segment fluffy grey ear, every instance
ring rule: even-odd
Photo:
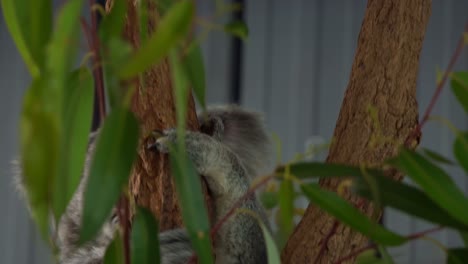
[[[248,172],[251,178],[258,176],[262,173],[267,172],[273,162],[273,150],[270,139],[265,129],[262,117],[259,113],[243,109],[235,105],[230,105],[226,106],[221,106],[211,107],[204,113],[200,116],[202,132],[212,135],[216,139],[223,143],[235,153],[241,161]]]
[[[19,195],[22,200],[25,201],[26,206],[29,212],[31,213],[31,209],[29,205],[29,199],[27,194],[23,175],[20,161],[17,159],[15,159],[11,161],[11,162],[12,182],[12,184],[14,188]]]

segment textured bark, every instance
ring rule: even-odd
[[[134,166],[129,187],[131,201],[145,208],[149,208],[159,221],[159,226],[161,230],[182,226],[182,220],[175,190],[175,186],[171,177],[169,164],[167,155],[162,155],[145,149],[147,136],[151,131],[175,127],[176,123],[174,99],[168,60],[164,61],[144,73],[143,81],[139,83],[134,95],[131,107],[139,122],[141,131],[140,148]],[[137,1],[127,0],[128,8],[124,32],[124,37],[135,47],[139,47],[139,29],[136,8]],[[188,130],[199,130],[193,97],[189,95],[187,125]],[[150,6],[148,26],[150,32],[154,31],[158,24],[159,16],[154,6]],[[113,6],[113,0],[107,0],[106,11]],[[209,200],[204,183],[205,198]]]
[[[416,83],[419,59],[427,23],[430,15],[431,0],[369,0],[358,40],[358,45],[349,82],[334,133],[333,142],[326,162],[341,163],[354,165],[363,164],[370,165],[379,164],[385,159],[395,155],[413,129],[417,126],[418,118],[416,95]],[[311,203],[308,207],[303,218],[290,238],[282,254],[282,263],[334,263],[343,257],[366,245],[368,239],[362,235],[339,223],[331,216]],[[379,216],[381,212],[376,212],[372,205],[356,197],[345,194],[344,197],[369,216]],[[335,179],[319,181],[323,188],[336,191],[340,181]],[[405,144],[414,147],[419,143],[418,136]],[[377,111],[377,120],[372,118],[369,110],[370,106]],[[388,176],[400,180],[402,175],[392,171]],[[352,259],[345,263],[351,263]]]

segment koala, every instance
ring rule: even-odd
[[[197,172],[205,177],[209,190],[213,197],[214,207],[214,223],[219,222],[241,197],[246,194],[253,179],[268,169],[272,161],[272,150],[269,138],[266,132],[260,115],[243,109],[235,105],[211,107],[199,116],[201,132],[187,131],[185,140],[187,154],[194,164]],[[260,219],[268,227],[267,217],[254,192],[253,194],[242,202],[239,208],[249,210],[259,217],[254,217],[250,214],[240,212],[233,215],[220,227],[214,238],[214,252],[216,259],[216,263],[267,263],[266,248],[261,228],[256,219]],[[88,264],[102,263],[106,249],[112,240],[119,224],[118,217],[114,210],[95,239],[82,246],[77,246],[83,207],[82,201],[89,171],[89,166],[94,150],[94,140],[96,135],[92,134],[82,180],[59,223],[56,234],[58,247],[60,251],[60,263],[67,264],[83,263]],[[160,233],[161,263],[166,264],[187,263],[194,253],[187,233],[184,229],[175,229]],[[157,138],[148,148],[163,153],[169,153],[169,146],[175,142],[177,138],[174,128],[163,132],[161,137]]]

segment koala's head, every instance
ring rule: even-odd
[[[265,129],[262,117],[259,113],[254,112],[243,109],[235,105],[230,105],[226,106],[217,106],[208,108],[206,112],[199,113],[200,127],[201,132],[209,135],[226,145],[232,151],[236,154],[241,161],[251,177],[259,176],[259,174],[267,172],[272,164],[273,158],[273,151],[270,139]]]

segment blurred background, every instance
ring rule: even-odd
[[[207,79],[207,101],[212,104],[236,103],[264,113],[268,128],[281,138],[283,162],[291,159],[296,153],[303,152],[309,142],[330,141],[348,81],[357,40],[367,2],[363,0],[250,0],[238,0],[245,8],[231,16],[245,20],[249,28],[249,39],[245,42],[231,37],[222,32],[212,32],[203,45]],[[30,83],[30,78],[1,17],[0,22],[0,206],[0,263],[51,263],[50,253],[38,235],[11,182],[11,161],[18,153],[18,121],[23,93]],[[468,0],[433,0],[432,11],[421,55],[418,82],[418,99],[420,112],[425,110],[436,87],[436,69],[444,70],[468,19]],[[435,244],[426,240],[420,240],[404,246],[390,249],[397,263],[444,263],[445,255]],[[450,157],[454,136],[449,129],[430,121],[424,128],[421,145]],[[461,129],[468,130],[468,119],[452,94],[446,86],[432,114],[447,118]],[[383,224],[403,234],[408,234],[429,228],[430,224],[387,210],[384,215]],[[458,246],[462,242],[456,233],[445,230],[430,236],[449,246]],[[214,1],[197,0],[198,15],[208,18],[214,11]],[[468,177],[462,171],[448,168],[455,181],[468,193]],[[468,53],[465,49],[455,69],[468,71]]]

